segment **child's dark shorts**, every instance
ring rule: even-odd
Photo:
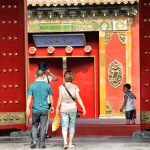
[[[135,119],[136,117],[136,110],[134,109],[135,110],[126,111],[125,113],[126,119]]]

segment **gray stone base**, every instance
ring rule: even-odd
[[[10,134],[10,138],[30,138],[31,136],[31,131],[24,131],[26,132],[20,131],[16,131],[11,133]]]
[[[136,138],[150,138],[150,131],[136,131],[133,133],[133,137]]]

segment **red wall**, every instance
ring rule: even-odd
[[[139,40],[139,14],[135,15],[137,16],[134,16],[132,27],[132,40],[131,38],[132,42],[132,90],[135,95],[136,95],[137,99],[138,100],[134,100],[134,102],[137,112],[137,117],[140,117],[140,61]]]
[[[99,61],[99,33],[97,32],[89,32],[85,33],[85,34],[87,45],[88,45],[92,47],[92,49],[91,53],[87,53],[84,51],[84,47],[72,47],[74,48],[72,53],[71,54],[67,54],[65,50],[65,47],[57,48],[55,48],[55,50],[53,54],[49,54],[47,51],[47,48],[37,48],[36,54],[32,55],[28,53],[28,56],[42,57],[49,56],[61,57],[62,56],[94,56],[95,58],[95,64],[96,72],[95,76],[96,80],[96,86],[95,92],[96,90],[96,95],[95,99],[96,99],[96,117],[99,117],[99,70],[98,66],[99,62],[98,59]],[[35,46],[33,42],[32,34],[29,34],[28,39],[29,39],[28,44],[29,42],[28,47],[30,48]],[[34,74],[35,76],[35,70],[37,69],[34,69],[33,73],[29,75],[29,81],[31,82],[32,81],[33,83],[33,78]],[[90,113],[91,109],[91,103],[87,103],[86,106],[87,111],[89,111]],[[80,93],[81,96],[84,97],[84,92],[86,89],[86,86],[84,86],[84,82],[83,81],[83,85],[85,89],[85,90],[81,90]],[[55,97],[54,102],[56,106],[58,96],[58,92],[56,92],[55,93]],[[91,116],[87,114],[85,117],[89,118],[89,117],[93,118],[94,116],[95,115]],[[56,89],[58,91],[58,86],[64,82],[62,80],[60,84],[60,81],[59,84]],[[53,89],[54,86],[52,84],[55,84],[57,81],[51,84]],[[94,106],[92,106],[92,109],[94,109]],[[92,71],[94,70],[91,67]],[[92,72],[90,73],[92,73],[91,75],[94,73]],[[89,69],[88,73],[90,71]],[[32,80],[31,81],[30,78],[31,79],[32,78]],[[95,110],[93,110],[91,111],[95,111]],[[30,69],[30,64],[29,67]],[[79,67],[81,68],[80,65]],[[59,79],[59,76],[58,77]],[[30,117],[31,119],[31,116]]]

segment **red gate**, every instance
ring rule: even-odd
[[[20,129],[25,130],[26,126],[25,124],[26,122],[25,108],[26,104],[26,91],[25,70],[25,64],[26,66],[25,60],[26,34],[26,27],[25,16],[27,11],[26,8],[26,0],[1,0],[0,3],[0,66],[0,125],[0,129],[12,128],[16,128]],[[141,98],[141,131],[150,127],[150,97],[149,93],[150,89],[150,52],[149,48],[150,36],[150,14],[149,16],[150,0],[140,0],[139,8],[140,18],[140,62],[141,84],[140,90]]]
[[[150,16],[149,12],[150,6],[150,1],[148,0],[140,0],[139,8],[140,18],[140,77],[141,83],[140,87],[141,107],[141,130],[142,130],[146,129],[150,127],[150,90],[150,51],[149,47],[150,39]]]
[[[26,106],[26,99],[25,68],[25,50],[26,44],[25,45],[26,38],[25,40],[26,31],[25,33],[26,25],[25,16],[27,11],[26,8],[26,0],[1,0],[0,3],[0,129],[18,128],[19,129],[26,130],[26,112],[25,114]]]

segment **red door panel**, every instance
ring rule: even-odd
[[[29,61],[29,84],[30,84],[35,81],[35,76],[36,72],[38,69],[38,64],[41,62],[46,62],[47,65],[51,72],[58,77],[58,81],[52,81],[50,84],[52,88],[53,92],[54,102],[54,108],[55,110],[59,94],[59,90],[58,88],[62,83],[63,85],[63,73],[62,58],[30,58]],[[52,114],[51,114],[50,118],[54,118],[55,112]],[[31,111],[32,109],[32,104],[31,102],[30,109]],[[32,112],[29,117],[30,118],[32,118]],[[48,75],[47,73],[46,75]]]
[[[84,118],[94,118],[95,116],[95,99],[94,92],[95,94],[94,87],[94,58],[92,57],[81,57],[77,58],[71,57],[72,58],[67,58],[67,70],[70,70],[74,72],[75,74],[75,78],[73,82],[73,84],[74,84],[78,85],[80,92],[79,91],[82,100],[85,106],[87,113],[84,117],[81,113],[81,117]],[[77,101],[77,106],[79,111],[82,110],[81,106],[80,106]]]
[[[0,80],[0,115],[1,120],[0,123],[0,129],[9,128],[18,128],[24,130],[25,130],[26,127],[25,123],[26,123],[25,117],[26,113],[25,114],[26,108],[25,77],[25,37],[26,39],[25,32],[25,25],[26,27],[24,20],[25,18],[24,9],[26,9],[26,5],[24,0],[1,0],[0,3],[0,58]],[[19,70],[14,70],[17,69]]]
[[[113,114],[118,114],[120,108],[122,104],[124,99],[123,100],[124,95],[123,90],[122,92],[123,86],[126,82],[126,49],[125,45],[122,44],[119,40],[117,33],[113,33],[113,35],[110,42],[105,46],[106,52],[106,102],[108,102],[112,108]],[[116,60],[122,64],[123,70],[124,76],[123,74],[123,79],[122,83],[119,87],[115,88],[110,85],[108,78],[108,71],[110,63],[111,63]]]
[[[139,1],[140,23],[140,86],[141,104],[141,130],[142,130],[146,129],[150,127],[150,123],[149,119],[150,115],[150,91],[150,71],[149,73],[150,67],[150,52],[149,48],[150,38],[150,30],[149,25],[150,27],[150,22],[148,21],[150,17],[149,11],[150,7],[149,2],[148,0],[141,0]],[[147,102],[144,100],[148,100]],[[149,70],[144,70],[147,69]],[[147,22],[146,20],[147,18]]]

